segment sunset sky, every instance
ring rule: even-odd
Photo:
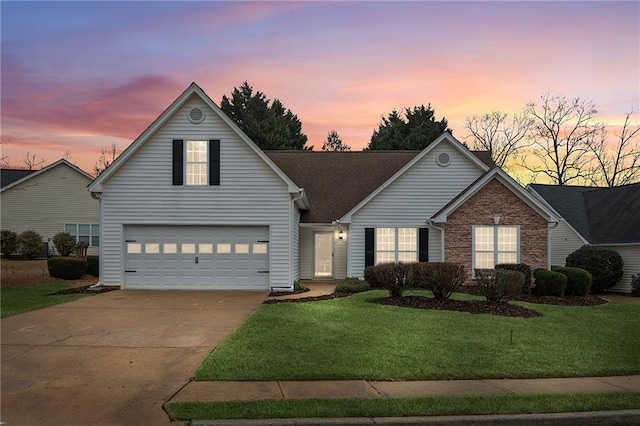
[[[592,99],[606,122],[620,125],[626,111],[640,112],[640,2],[242,2],[21,2],[1,1],[1,128],[2,152],[14,166],[20,166],[27,151],[53,163],[70,150],[72,162],[91,172],[101,149],[115,142],[122,151],[194,80],[217,103],[245,80],[272,99],[278,98],[299,117],[310,143],[317,151],[330,130],[335,129],[345,143],[358,150],[367,145],[382,116],[396,109],[430,103],[439,119],[446,116],[457,139],[468,135],[463,126],[465,117],[497,110],[516,112],[546,91]]]

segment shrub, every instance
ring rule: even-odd
[[[294,292],[305,292],[310,290],[301,282],[302,281],[297,280],[295,280],[293,284],[294,284]]]
[[[631,280],[631,288],[632,286],[631,294],[636,297],[640,297],[640,273],[632,275]]]
[[[486,270],[478,272],[478,283],[483,294],[488,302],[500,302],[505,298],[510,298],[522,294],[525,278],[521,272],[513,270],[496,269],[498,270]]]
[[[99,256],[87,256],[88,268],[87,273],[95,277],[99,277]]]
[[[535,288],[535,294],[539,296],[561,296],[563,295],[567,285],[567,277],[561,273],[547,270],[542,268],[534,270]]]
[[[374,266],[375,282],[382,288],[388,289],[391,297],[401,297],[404,291],[409,288],[414,286],[413,268],[408,264],[400,263],[396,264],[392,263],[385,263]]]
[[[19,252],[24,256],[28,257],[29,259],[33,259],[37,257],[42,254],[43,250],[43,243],[42,236],[34,230],[28,230],[23,232],[18,235],[18,244]]]
[[[593,281],[591,273],[581,268],[552,266],[552,271],[559,272],[567,277],[567,285],[565,291],[565,295],[572,295],[583,296],[589,293]]]
[[[593,278],[593,283],[591,288],[593,293],[600,293],[605,291],[616,284],[622,278],[623,272],[623,261],[619,253],[614,250],[605,247],[594,245],[585,245],[567,256],[566,261],[566,266],[581,268],[591,273]]]
[[[9,257],[18,250],[18,236],[16,232],[8,230],[2,230],[0,233],[0,250],[5,257]]]
[[[88,262],[83,259],[63,257],[53,257],[47,260],[47,264],[50,276],[67,280],[75,280],[81,278],[87,273],[88,267]]]
[[[76,244],[76,240],[73,236],[68,233],[64,232],[58,232],[52,239],[53,244],[57,251],[61,256],[68,256],[74,251]]]
[[[378,282],[376,281],[375,266],[369,266],[365,268],[364,273],[364,280],[369,284],[371,288],[382,288]]]
[[[465,281],[466,277],[465,269],[463,265],[446,262],[429,262],[420,264],[415,269],[418,283],[423,286],[432,291],[436,299],[448,299],[452,293],[459,289]]]
[[[495,269],[500,270],[504,270],[517,271],[522,273],[524,277],[524,282],[522,290],[522,293],[527,294],[531,293],[532,271],[529,265],[522,263],[518,264],[499,264],[495,266]]]
[[[357,293],[366,291],[370,290],[370,286],[368,282],[357,278],[349,278],[349,277],[336,285],[335,291],[341,293]]]

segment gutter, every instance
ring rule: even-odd
[[[445,231],[443,227],[436,226],[434,220],[430,220],[427,222],[429,226],[436,229],[440,231],[441,237],[441,257],[440,261],[445,263]]]

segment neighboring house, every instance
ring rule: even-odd
[[[262,152],[194,82],[88,187],[101,204],[101,283],[125,288],[291,290],[295,279],[339,279],[347,276],[362,277],[366,266],[382,262],[447,261],[463,263],[471,274],[472,267],[489,268],[498,263],[524,262],[534,267],[548,267],[548,228],[559,220],[554,211],[531,195],[491,162],[487,153],[473,153],[446,132],[421,152],[390,151],[340,152],[278,151]]]
[[[42,236],[44,242],[48,242],[50,251],[54,249],[51,240],[55,234],[65,231],[76,237],[76,241],[86,241],[89,245],[88,254],[99,254],[100,236],[98,202],[87,193],[87,186],[94,178],[66,160],[62,159],[39,170],[1,169],[0,207],[1,213],[0,227],[4,230],[11,230],[18,233],[28,230],[34,230]]]
[[[533,184],[529,186],[534,193],[547,202],[564,220],[559,223],[557,227],[551,230],[551,264],[564,266],[568,255],[585,244],[600,245],[611,248],[619,252],[624,262],[624,274],[622,280],[611,291],[631,292],[631,275],[640,273],[640,183],[610,188],[604,188],[573,186],[562,186]]]

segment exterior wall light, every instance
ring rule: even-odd
[[[339,240],[343,240],[344,238],[344,231],[340,230],[338,233],[338,238]]]
[[[494,224],[497,225],[499,225],[500,221],[500,216],[494,216],[493,221],[494,219]]]

